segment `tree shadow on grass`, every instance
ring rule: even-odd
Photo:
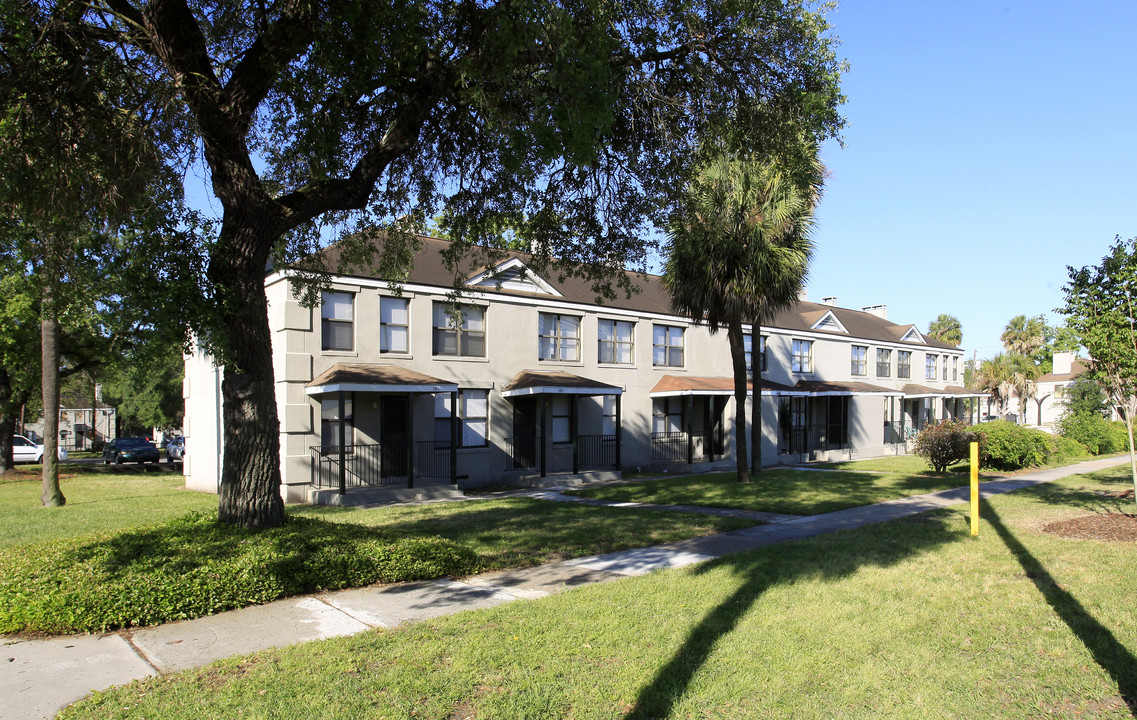
[[[733,593],[707,613],[689,633],[671,658],[641,690],[631,710],[624,716],[625,720],[652,720],[668,717],[685,694],[692,680],[713,654],[718,643],[736,629],[743,618],[768,589],[781,585],[814,578],[837,580],[851,575],[863,567],[885,567],[949,542],[963,540],[968,535],[956,516],[944,512],[935,511],[883,524],[866,527],[852,533],[842,532],[807,541],[742,554],[702,564],[691,572],[701,575],[724,566],[731,567],[741,581]],[[896,530],[897,522],[908,525],[900,535]]]
[[[994,508],[985,503],[981,515],[989,522],[1044,598],[1055,612],[1091,653],[1096,663],[1109,674],[1117,686],[1119,695],[1132,714],[1137,718],[1137,658],[1113,636],[1110,630],[1093,617],[1070,592],[1062,588],[1041,563],[1005,525]]]

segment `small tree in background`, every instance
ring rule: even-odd
[[[1137,330],[1133,295],[1137,290],[1137,237],[1123,241],[1118,237],[1110,251],[1098,266],[1077,269],[1068,266],[1070,281],[1063,287],[1067,303],[1059,311],[1068,317],[1067,325],[1077,333],[1079,341],[1089,351],[1091,375],[1106,392],[1111,403],[1122,411],[1127,431],[1135,493],[1137,497],[1137,455],[1134,451],[1133,418],[1137,410]]]

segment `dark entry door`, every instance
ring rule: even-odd
[[[538,426],[537,403],[536,397],[516,397],[513,402],[513,439],[512,460],[514,469],[531,469],[537,467],[537,430]]]
[[[407,474],[407,406],[407,398],[392,396],[383,398],[380,404],[380,450],[381,476],[384,481],[405,479]]]

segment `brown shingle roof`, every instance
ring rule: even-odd
[[[778,314],[767,326],[790,331],[815,332],[830,335],[901,344],[901,338],[914,326],[897,324],[868,312],[804,301],[799,301],[791,308]],[[542,278],[563,295],[563,301],[584,304],[598,304],[638,312],[672,314],[670,298],[659,276],[625,273],[640,291],[628,297],[618,290],[616,299],[599,301],[591,281],[572,277],[559,278],[553,273],[546,273]],[[448,272],[440,254],[451,243],[436,238],[420,237],[422,244],[407,278],[407,283],[449,288],[488,269],[468,262],[455,273]],[[832,330],[811,330],[812,326],[828,312],[832,313],[848,331],[848,335]],[[548,299],[548,295],[507,289],[479,288],[480,292],[498,292],[505,295]],[[380,279],[370,268],[348,267],[341,276]],[[336,244],[323,251],[332,267],[337,267],[341,246]],[[926,347],[957,350],[955,346],[925,337]],[[507,255],[528,263],[532,257],[527,253],[508,251]],[[923,347],[920,343],[904,342],[917,347]]]
[[[1036,382],[1040,383],[1047,382],[1061,382],[1071,380],[1081,375],[1089,370],[1088,366],[1084,361],[1076,359],[1072,363],[1071,372],[1067,374],[1063,374],[1049,373],[1039,378]]]

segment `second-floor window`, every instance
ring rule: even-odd
[[[867,352],[868,348],[863,346],[852,346],[851,351],[851,374],[855,376],[862,376],[867,374]]]
[[[911,378],[911,351],[898,351],[897,378]]]
[[[958,373],[959,357],[952,357],[952,381],[958,381]]]
[[[657,325],[653,327],[653,366],[682,367],[684,363],[684,331],[683,327]]]
[[[353,350],[353,304],[354,294],[346,292],[323,291],[322,296],[322,350],[330,350],[349,351]]]
[[[926,357],[926,380],[936,380],[937,355],[928,354]]]
[[[767,372],[767,355],[766,351],[767,337],[763,335],[759,337],[759,368],[760,372]],[[752,368],[752,334],[747,332],[744,336],[745,362],[748,373]]]
[[[539,316],[539,359],[546,360],[575,361],[579,360],[580,336],[580,317],[542,313]]]
[[[876,371],[877,377],[891,377],[891,350],[888,349],[878,348],[876,355]]]
[[[485,309],[477,306],[467,306],[460,308],[457,315],[451,315],[450,306],[443,303],[435,303],[433,311],[434,334],[433,341],[433,354],[441,356],[485,357]]]
[[[407,298],[383,297],[380,300],[380,353],[409,353],[409,321],[408,302]]]
[[[942,368],[941,377],[944,381],[948,381],[948,369],[949,359],[946,355],[942,357]]]
[[[791,364],[791,371],[806,373],[812,372],[812,341],[796,339],[792,341]]]
[[[632,364],[634,360],[634,326],[632,322],[602,319],[598,320],[598,362],[602,363],[623,364]]]

